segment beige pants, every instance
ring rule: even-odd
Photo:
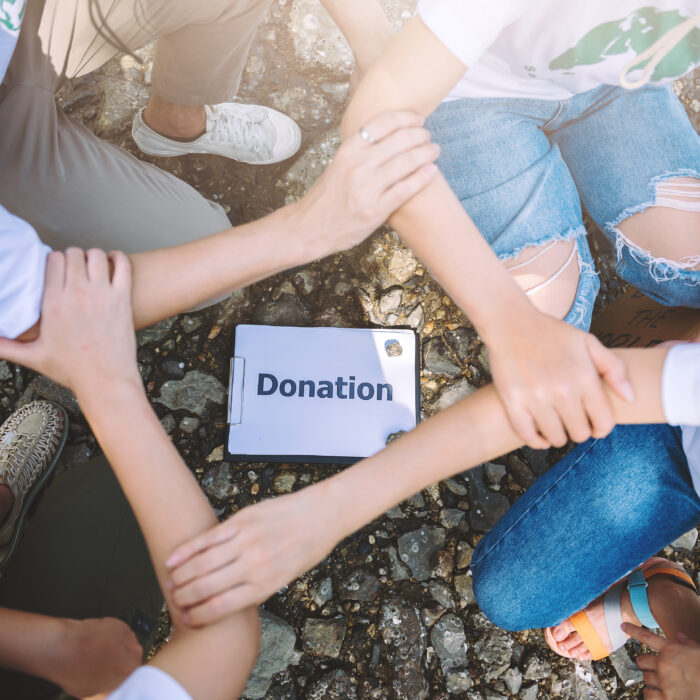
[[[87,74],[118,54],[120,42],[132,50],[158,37],[153,73],[153,90],[163,98],[183,104],[217,103],[231,98],[237,90],[254,33],[271,0],[41,0],[29,0],[19,40],[0,93],[0,204],[32,224],[47,243],[59,249],[74,245],[136,252],[174,245],[221,231],[230,225],[221,206],[208,201],[183,181],[95,137],[89,130],[66,117],[56,105],[54,95],[65,79]]]

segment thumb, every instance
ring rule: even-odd
[[[635,400],[634,390],[629,380],[625,363],[609,349],[603,346],[595,336],[588,334],[587,339],[588,350],[592,360],[599,374],[616,393],[623,399],[631,403]]]
[[[37,369],[35,365],[37,358],[37,352],[36,341],[24,342],[2,338],[0,338],[0,358],[15,363],[23,365],[32,369]]]

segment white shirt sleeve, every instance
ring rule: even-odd
[[[130,675],[122,685],[110,694],[106,700],[193,700],[189,693],[174,679],[167,673],[153,666],[141,666]]]
[[[419,0],[416,13],[432,32],[467,68],[475,64],[485,51],[490,47],[505,28],[527,11],[527,1],[521,0]]]
[[[672,347],[667,354],[662,372],[662,397],[664,414],[668,423],[672,425],[700,426],[700,343],[684,343]]]
[[[25,221],[11,214],[0,205],[0,337],[15,338],[33,326],[39,319],[44,286],[44,280],[46,261],[50,248],[42,243],[33,228]]]

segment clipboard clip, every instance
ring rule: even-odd
[[[242,425],[244,381],[245,375],[245,358],[239,356],[235,356],[231,358],[230,367],[229,396],[227,422],[230,425]]]

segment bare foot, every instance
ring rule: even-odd
[[[154,94],[153,93],[142,115],[145,123],[148,127],[165,137],[180,140],[194,139],[202,135],[206,129],[206,114],[204,105],[196,106],[182,105],[168,101]]]

